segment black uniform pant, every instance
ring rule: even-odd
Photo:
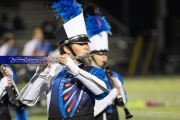
[[[4,104],[1,104],[0,102],[0,120],[11,120],[10,111],[9,113],[8,105]]]

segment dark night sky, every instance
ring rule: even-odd
[[[118,19],[121,20],[122,6],[121,8],[122,4],[122,2],[121,4],[122,0],[92,0],[95,2],[100,6],[110,13]]]
[[[129,0],[129,13],[127,11],[127,15],[129,14],[129,26],[131,35],[133,35],[133,36],[143,31],[143,30],[155,28],[156,26],[157,8],[158,8],[157,4],[157,0]],[[92,0],[95,2],[115,17],[124,24],[126,25],[127,21],[123,21],[125,20],[124,18],[126,14],[125,13],[123,17],[123,9],[124,5],[123,1],[126,1],[124,0]],[[180,0],[167,0],[167,19],[171,19],[180,17],[180,8],[179,6]]]
[[[157,22],[156,24],[158,12],[157,11],[159,8],[157,4],[158,3],[157,1],[159,0],[129,0],[128,7],[127,9],[125,6],[123,2],[127,0],[92,0],[94,1],[101,7],[103,8],[115,17],[121,22],[129,27],[130,31],[130,35],[135,37],[136,36],[146,30],[150,29],[157,28]],[[164,19],[165,42],[165,47],[170,49],[173,48],[178,48],[174,50],[176,51],[180,48],[178,47],[180,44],[179,38],[180,40],[180,33],[179,35],[180,29],[180,0],[167,0],[166,7],[167,15]],[[125,18],[126,18],[126,15],[128,15],[128,23]],[[127,10],[128,8],[129,12],[125,10]]]
[[[154,26],[154,16],[155,6],[153,0],[129,0],[129,13],[125,13],[129,16],[130,19],[129,20],[130,23],[129,24],[131,35],[135,35],[140,32],[144,30],[145,29],[153,28]],[[124,21],[123,16],[124,18],[122,11],[123,13],[123,0],[94,0],[96,3],[105,9],[119,20],[126,25],[126,21]]]

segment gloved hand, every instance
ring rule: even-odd
[[[79,74],[79,68],[69,56],[67,58],[67,63],[65,65],[68,71],[72,74],[76,76]]]

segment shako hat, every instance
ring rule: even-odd
[[[55,13],[56,11],[56,18],[61,17],[64,23],[64,24],[60,26],[54,34],[56,39],[58,40],[59,44],[60,45],[62,46],[69,43],[83,43],[90,42],[88,38],[86,29],[85,25],[84,18],[81,6],[81,4],[77,3],[76,0],[57,0],[53,2],[52,3],[52,8],[53,6]]]
[[[102,16],[98,8],[91,4],[86,4],[88,5],[85,5],[84,9],[83,13],[84,12],[86,28],[88,36],[91,42],[89,44],[88,42],[89,48],[91,53],[96,53],[100,54],[107,53],[108,51],[108,34],[111,34],[110,27],[110,26],[106,20],[105,17]]]

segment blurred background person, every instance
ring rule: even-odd
[[[3,43],[0,47],[0,56],[14,56],[18,55],[18,50],[16,46],[15,47],[15,43],[14,34],[9,32],[10,33],[5,33],[3,36]]]
[[[25,45],[23,50],[22,55],[27,56],[48,56],[51,50],[51,47],[48,41],[44,40],[44,35],[41,27],[36,27],[33,29],[33,33],[32,40],[28,41]]]
[[[44,40],[44,35],[41,27],[36,27],[33,29],[33,33],[32,40],[28,41],[25,45],[22,53],[23,56],[48,56],[51,50],[51,47],[48,41]],[[28,65],[27,67],[28,75],[29,80],[33,75],[35,72],[36,67],[30,66]]]

